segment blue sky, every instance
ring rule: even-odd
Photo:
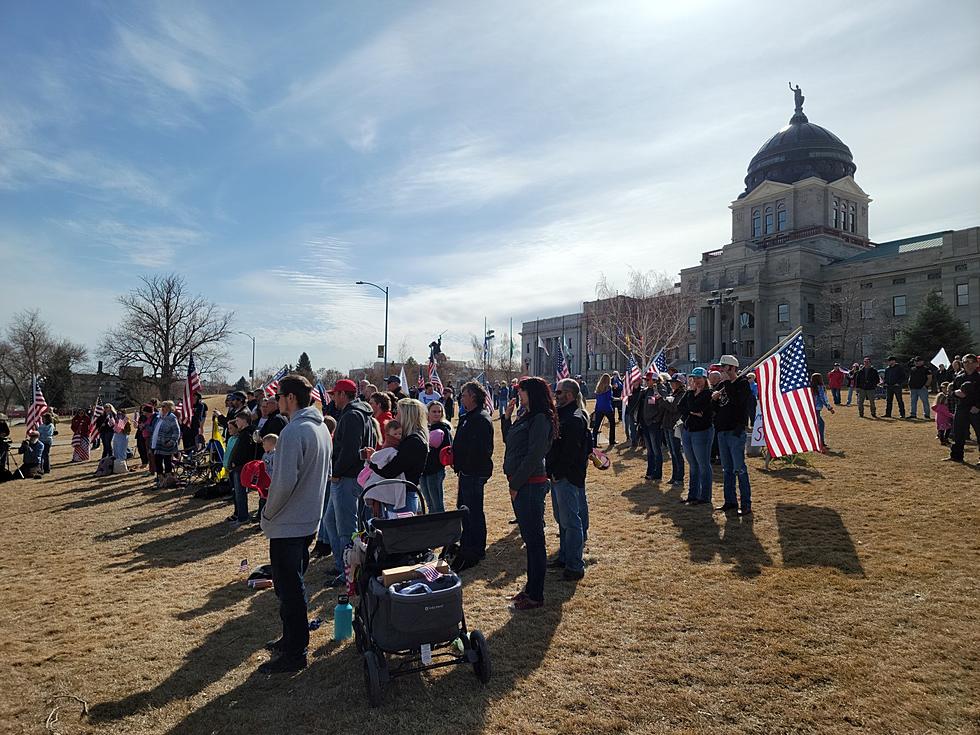
[[[972,2],[703,2],[433,3],[85,2],[3,3],[0,13],[0,256],[4,274],[0,313],[36,307],[56,329],[94,348],[102,331],[120,316],[112,297],[132,287],[139,274],[181,269],[193,288],[238,313],[237,327],[258,337],[258,368],[291,362],[305,349],[316,366],[347,368],[367,362],[382,339],[383,298],[354,280],[391,284],[390,354],[404,338],[417,357],[441,330],[450,357],[470,359],[469,336],[482,331],[484,316],[499,333],[520,320],[572,311],[593,294],[600,273],[623,282],[628,266],[676,272],[730,239],[729,203],[740,193],[749,158],[793,113],[788,80],[804,88],[808,118],[841,136],[855,155],[858,183],[872,196],[871,229],[875,241],[980,224],[980,40],[980,4]],[[250,341],[238,336],[230,345],[234,378],[250,367]]]

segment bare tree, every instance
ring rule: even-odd
[[[597,299],[585,314],[588,332],[595,337],[595,350],[600,353],[604,344],[628,359],[631,354],[637,358],[641,369],[652,361],[662,349],[668,352],[678,347],[688,331],[688,320],[696,304],[696,294],[683,292],[666,273],[654,271],[642,272],[630,269],[625,292],[616,291],[603,274],[596,286]]]
[[[818,308],[821,322],[826,324],[816,343],[827,352],[830,358],[859,363],[865,354],[874,353],[887,348],[897,327],[895,318],[886,304],[875,298],[867,291],[861,290],[857,281],[848,281],[831,287],[822,299]]]
[[[17,400],[24,405],[32,400],[32,380],[34,376],[42,379],[46,397],[49,403],[56,406],[63,406],[70,383],[71,370],[86,357],[86,350],[83,346],[55,336],[36,310],[25,310],[15,314],[8,325],[0,345],[0,392],[5,412],[12,401]]]
[[[144,365],[149,372],[142,381],[157,386],[161,396],[171,397],[176,383],[185,376],[189,357],[193,354],[198,371],[204,376],[227,370],[227,354],[223,346],[229,336],[234,313],[221,311],[218,306],[202,296],[190,294],[182,277],[176,274],[141,277],[142,285],[117,299],[124,309],[123,324],[105,333],[99,349],[100,353],[110,364],[117,366],[130,365]]]
[[[472,334],[471,339],[472,359],[467,366],[473,372],[485,371],[487,379],[493,382],[500,380],[509,380],[514,374],[515,370],[520,371],[521,365],[519,347],[516,359],[514,359],[511,351],[512,335],[504,333],[491,341],[487,353],[484,353],[484,342],[482,337]]]

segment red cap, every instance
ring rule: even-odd
[[[644,377],[646,379],[653,379],[653,378],[655,374],[653,370],[648,370]]]
[[[335,384],[331,392],[337,392],[335,391],[357,393],[357,385],[351,379],[340,379]]]

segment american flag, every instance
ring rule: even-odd
[[[634,357],[630,354],[625,374],[625,378],[623,382],[623,390],[622,397],[624,400],[629,398],[634,389],[634,386],[640,381],[641,373]]]
[[[483,386],[485,393],[485,400],[484,407],[492,416],[494,409],[493,389],[490,382],[486,376],[485,372],[482,372],[474,378],[474,382],[478,382]]]
[[[419,371],[417,385],[417,389],[421,392],[424,388],[424,382],[425,382],[423,374],[423,370],[421,365],[419,365]]]
[[[441,394],[443,390],[443,385],[438,374],[436,363],[432,358],[430,358],[428,368],[428,381],[432,383],[434,391],[435,391]]]
[[[809,385],[809,375],[802,332],[784,343],[774,354],[757,366],[756,370],[766,443],[772,457],[776,457],[808,451],[817,451],[821,450],[816,414]]]
[[[44,397],[36,376],[33,379],[33,398],[32,403],[27,412],[25,421],[26,431],[30,431],[40,424],[44,414],[48,409],[48,405]]]
[[[185,425],[190,425],[192,421],[194,410],[194,392],[201,392],[202,388],[200,377],[197,371],[192,353],[189,358],[187,378],[184,389],[183,400],[183,404],[186,409],[179,418],[180,422]]]
[[[325,388],[321,382],[318,381],[311,392],[311,400],[315,402],[320,402],[321,406],[324,408],[333,400],[329,398]]]
[[[665,347],[663,347],[651,361],[651,367],[657,374],[667,372],[667,365]]]
[[[561,342],[559,340],[554,357],[554,368],[556,377],[556,381],[568,378],[570,375],[567,363],[564,356]]]
[[[263,389],[266,396],[274,396],[278,390],[280,380],[287,375],[288,371],[285,366],[276,373],[264,387]]]
[[[101,395],[99,394],[92,411],[90,430],[90,442],[94,442],[99,435],[98,429],[96,423],[98,418],[103,414],[104,410],[102,402]]]

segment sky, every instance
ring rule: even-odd
[[[384,296],[358,279],[390,286],[389,355],[395,360],[402,341],[421,359],[434,335],[445,331],[443,349],[453,359],[473,359],[469,338],[488,325],[503,335],[509,323],[577,311],[594,293],[600,275],[624,284],[629,267],[675,273],[731,239],[729,204],[741,193],[748,160],[794,113],[788,80],[803,87],[809,120],[828,128],[849,145],[857,163],[856,180],[871,197],[871,238],[877,241],[980,225],[980,2],[923,2],[537,2],[95,2],[0,3],[0,76],[0,315],[35,307],[57,332],[89,346],[93,363],[100,335],[122,317],[114,298],[136,286],[141,275],[179,271],[191,289],[236,312],[236,328],[255,336],[257,369],[291,363],[305,350],[315,366],[348,369],[371,362],[383,338]],[[237,333],[229,343],[231,380],[250,369],[251,341]]]

